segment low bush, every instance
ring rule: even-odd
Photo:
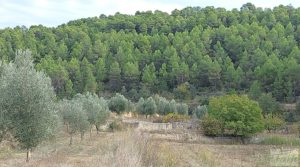
[[[209,116],[206,114],[203,118],[200,124],[201,124],[201,127],[204,134],[208,136],[217,136],[221,134],[222,132],[222,125],[220,121],[210,116]]]
[[[176,113],[170,113],[166,115],[165,115],[162,120],[162,122],[166,123],[169,122],[180,122],[185,121],[189,119],[189,116],[185,115],[181,115]]]
[[[120,121],[116,121],[116,120],[112,122],[109,124],[109,130],[113,132],[116,131],[122,130],[123,128],[123,126],[121,122]]]
[[[270,133],[271,131],[272,130],[276,130],[281,127],[285,124],[284,120],[277,116],[273,116],[269,114],[264,118],[265,128],[265,129],[269,131]]]
[[[154,118],[152,122],[155,123],[163,123],[163,117],[158,117]]]
[[[295,122],[296,120],[296,113],[291,111],[289,112],[284,112],[284,114],[283,115],[286,122]]]

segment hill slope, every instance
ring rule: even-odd
[[[151,12],[138,12],[134,15],[125,15],[117,13],[113,16],[104,16],[76,20],[54,28],[48,28],[43,26],[21,27],[9,28],[0,30],[0,55],[2,60],[9,61],[13,59],[17,49],[30,49],[34,55],[37,69],[46,71],[51,78],[56,92],[59,97],[71,97],[76,93],[80,93],[88,91],[97,93],[105,91],[111,92],[120,91],[136,100],[141,96],[146,96],[152,93],[174,92],[177,97],[182,99],[189,98],[199,92],[233,91],[232,90],[256,93],[265,92],[271,93],[278,101],[293,101],[300,93],[300,51],[299,47],[300,37],[300,8],[295,9],[291,6],[279,6],[272,9],[261,9],[249,3],[242,6],[240,10],[234,9],[230,11],[222,8],[204,7],[189,7],[182,10],[175,10],[170,14],[159,11]]]

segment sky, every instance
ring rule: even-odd
[[[30,27],[32,25],[37,25],[41,24],[50,27],[54,27],[72,20],[89,17],[100,16],[101,14],[112,15],[118,12],[125,14],[134,14],[136,11],[159,10],[170,13],[173,9],[181,9],[190,6],[194,6],[207,7],[205,6],[223,7],[229,10],[233,8],[239,8],[244,4],[248,2],[252,3],[257,7],[268,8],[272,8],[281,4],[286,5],[292,5],[295,7],[300,7],[300,0],[0,0],[0,28],[12,27],[25,25],[26,27]]]

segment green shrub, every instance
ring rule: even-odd
[[[201,124],[201,128],[204,134],[208,136],[217,136],[221,134],[222,132],[222,125],[220,121],[210,116],[209,117],[206,113],[203,118],[200,124]]]
[[[258,132],[260,132],[264,129],[264,125],[263,120],[262,111],[257,102],[251,100],[246,96],[231,95],[223,96],[211,98],[209,102],[209,106],[208,115],[222,122],[222,129],[224,129],[223,133],[227,135],[240,136],[244,137],[249,136]]]
[[[152,122],[155,123],[163,123],[163,117],[158,117],[154,118]]]
[[[283,115],[286,122],[295,122],[296,120],[296,116],[295,112],[290,111],[288,112],[284,112],[284,114]]]
[[[114,121],[109,124],[109,130],[113,132],[116,131],[122,130],[123,128],[123,126],[121,122],[119,121],[114,120]]]
[[[162,120],[162,122],[166,123],[169,122],[180,122],[185,121],[189,119],[189,116],[185,115],[181,115],[176,113],[170,113],[166,115],[165,115]]]
[[[268,114],[264,120],[265,125],[265,129],[266,129],[270,132],[271,130],[275,130],[281,127],[285,124],[284,120],[280,118],[277,116],[273,116],[270,114]]]
[[[300,123],[298,123],[297,128],[299,137],[300,139]]]
[[[296,110],[295,111],[297,115],[300,115],[300,102],[297,102],[296,106]]]

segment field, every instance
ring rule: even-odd
[[[74,144],[69,147],[69,136],[66,134],[62,134],[55,140],[44,143],[33,151],[30,162],[25,164],[25,152],[11,146],[7,143],[0,144],[0,167],[16,167],[20,166],[33,167],[83,167],[87,166],[92,167],[96,167],[101,166],[106,167],[127,167],[150,166],[164,166],[168,167],[177,166],[190,167],[195,166],[222,166],[226,167],[237,166],[270,166],[271,157],[270,150],[286,148],[291,149],[299,148],[299,140],[294,136],[291,138],[281,135],[261,134],[258,138],[262,136],[266,139],[257,144],[249,144],[243,145],[236,141],[214,139],[203,136],[197,132],[184,130],[168,131],[144,131],[137,129],[131,129],[113,132],[102,132],[98,134],[93,130],[92,135],[86,134],[85,138],[81,143],[79,135],[74,138]],[[296,140],[289,144],[290,139]],[[287,139],[283,141],[279,139]]]

